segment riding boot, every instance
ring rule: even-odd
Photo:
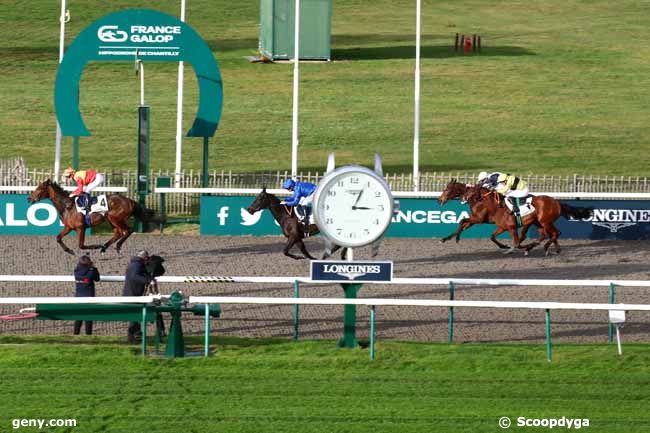
[[[85,207],[86,215],[90,215],[91,209],[91,198],[89,194],[88,193],[84,193],[86,201],[85,202]]]
[[[515,197],[509,197],[509,199],[513,207],[513,214],[515,217],[517,224],[517,225],[521,226],[522,224],[520,213],[519,204],[519,199]]]
[[[308,236],[310,231],[310,225],[309,221],[310,219],[310,215],[309,208],[305,207],[303,210],[303,214],[304,216],[302,221],[303,225],[303,230],[306,236]]]

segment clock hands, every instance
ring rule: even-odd
[[[355,202],[352,207],[352,209],[355,209],[357,204],[359,201],[362,195],[365,190],[366,189],[362,189],[359,193]]]
[[[373,208],[368,207],[364,207],[352,206],[352,210],[369,210]]]
[[[356,206],[360,199],[362,195],[365,190],[365,188],[359,192],[359,193],[356,200],[352,206],[352,210],[362,209],[361,210],[369,209],[371,208],[365,207],[360,207]]]

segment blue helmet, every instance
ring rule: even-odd
[[[282,188],[287,189],[287,190],[294,187],[296,182],[293,179],[289,178],[284,181],[282,185]]]

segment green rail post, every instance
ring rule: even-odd
[[[142,321],[141,325],[142,337],[142,355],[146,357],[146,341],[147,333],[146,335],[147,323],[146,319],[147,315],[147,308],[146,304],[143,304],[142,313]]]
[[[205,136],[203,138],[203,153],[202,176],[202,187],[206,189],[209,185],[209,181],[208,183],[209,177],[208,162],[209,154],[208,156],[209,150],[209,137]]]
[[[450,305],[449,309],[449,313],[448,334],[448,343],[452,343],[453,341],[453,333],[454,311],[454,307]],[[449,298],[452,302],[454,300],[455,296],[454,290],[454,286],[453,282],[449,282]]]
[[[73,149],[72,166],[74,170],[79,170],[79,137],[74,135],[73,140]]]
[[[356,337],[356,304],[346,304],[344,307],[344,325],[343,336],[338,343],[338,347],[347,348],[354,348],[358,346],[358,343]],[[344,283],[340,285],[343,287],[346,299],[356,299],[358,290],[362,287],[362,284],[356,283]]]
[[[546,308],[545,312],[546,326],[546,344],[547,358],[548,362],[552,362],[552,358],[551,335],[551,329],[550,314],[550,310]]]
[[[159,354],[160,345],[161,341],[161,332],[160,325],[161,315],[157,311],[156,316],[156,323],[155,344],[155,354]]]
[[[210,326],[210,322],[209,305],[207,302],[205,305],[205,317],[204,322],[205,326],[204,333],[204,357],[208,357],[209,355],[209,348]]]
[[[166,219],[166,193],[160,193],[160,199],[159,201],[160,205],[161,221],[159,225],[160,234],[163,235],[164,226],[164,222]],[[156,178],[156,187],[161,188],[167,188],[171,187],[171,176],[160,176]]]
[[[294,327],[293,340],[298,340],[299,336],[299,305],[294,303],[293,315],[294,313],[293,323]],[[294,298],[300,298],[299,289],[299,281],[295,279],[294,284]]]
[[[371,306],[370,315],[370,359],[373,360],[375,359],[375,320],[376,306],[372,305],[374,306]]]
[[[612,283],[610,283],[609,288],[609,303],[614,305],[615,301],[615,285]],[[608,339],[609,343],[613,343],[613,324],[609,321],[608,328]]]

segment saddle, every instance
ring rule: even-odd
[[[96,197],[92,197],[84,193],[77,197],[75,201],[76,208],[78,212],[82,213],[85,217],[85,223],[87,226],[91,226],[91,222],[90,218],[92,213],[100,213],[103,215],[109,210],[107,196],[105,195],[100,195]],[[90,212],[86,213],[87,207],[90,207]],[[86,206],[88,205],[87,200],[90,199],[90,206]]]
[[[104,213],[109,210],[107,196],[105,195],[100,195],[96,197],[90,197],[90,213],[97,213],[95,212]],[[86,214],[86,209],[88,196],[86,194],[82,194],[76,198],[75,204],[78,212]]]
[[[521,217],[524,217],[536,211],[532,204],[532,201],[534,197],[533,195],[529,195],[523,198],[513,198],[518,201],[519,212]],[[507,208],[513,213],[513,206],[509,198],[503,200],[505,203]]]

